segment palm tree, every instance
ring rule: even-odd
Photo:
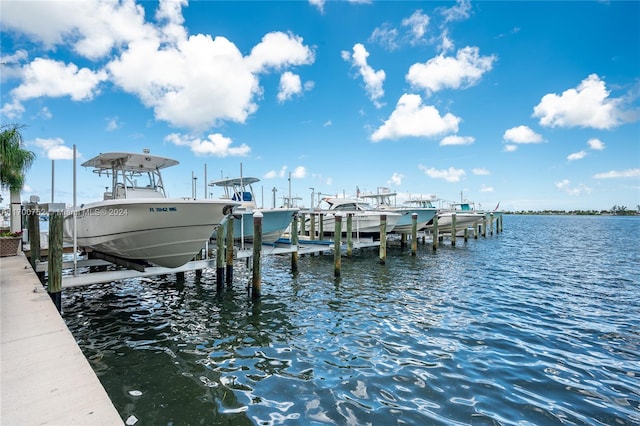
[[[32,152],[23,148],[22,136],[20,130],[22,126],[16,125],[2,125],[0,135],[0,186],[3,189],[9,189],[10,193],[11,207],[11,231],[14,232],[21,230],[20,211],[20,193],[25,181],[25,173],[31,166],[35,159],[35,154]]]

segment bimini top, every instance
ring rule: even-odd
[[[82,167],[92,167],[98,170],[110,170],[114,168],[130,171],[151,171],[173,166],[180,163],[176,160],[147,154],[115,152],[110,153],[102,153],[95,157],[83,163]]]
[[[253,177],[244,177],[242,178],[230,178],[212,181],[208,184],[210,186],[233,187],[250,185],[256,183],[260,181],[260,179]]]

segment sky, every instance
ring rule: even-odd
[[[37,194],[44,201],[64,202],[73,203],[73,147],[76,153],[76,203],[98,201],[110,181],[79,165],[103,151],[141,152],[147,147],[153,154],[178,160],[180,164],[164,171],[165,187],[171,197],[221,197],[219,187],[206,187],[205,182],[226,177],[252,176],[261,179],[254,189],[262,206],[282,205],[282,196],[299,197],[298,205],[308,207],[312,197],[375,192],[382,186],[399,193],[398,200],[432,195],[451,202],[466,199],[485,209],[522,210],[606,210],[618,205],[636,210],[640,199],[640,1],[455,1],[159,1],[0,1],[1,52],[0,110],[2,126],[19,124],[26,147],[38,157],[26,176],[23,200]]]

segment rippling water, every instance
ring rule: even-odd
[[[182,284],[172,276],[138,279],[64,290],[64,318],[123,418],[137,419],[139,425],[226,424],[336,424],[340,425],[441,424],[640,424],[640,219],[629,217],[504,216],[504,232],[452,247],[446,242],[434,253],[429,245],[419,245],[417,257],[411,256],[410,249],[389,248],[386,265],[379,264],[377,250],[366,249],[343,261],[341,278],[333,277],[333,256],[301,257],[297,275],[290,272],[290,256],[264,259],[261,300],[253,303],[246,293],[250,275],[242,265],[236,268],[233,287],[217,293],[214,271],[188,274]]]

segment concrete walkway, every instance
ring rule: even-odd
[[[123,425],[124,423],[60,315],[22,252],[16,256],[0,257],[0,425]]]

